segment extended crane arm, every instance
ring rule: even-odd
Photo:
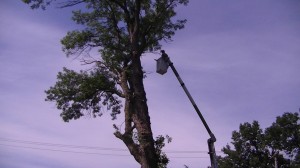
[[[179,82],[189,99],[198,115],[205,127],[210,137],[207,142],[208,142],[209,153],[211,162],[211,167],[214,168],[218,168],[216,157],[215,147],[214,146],[214,142],[216,142],[216,138],[212,132],[204,118],[195,102],[185,85],[179,74],[175,68],[173,64],[167,54],[162,49],[162,57],[157,60],[157,72],[161,74],[162,74],[166,73],[169,65],[177,78]]]

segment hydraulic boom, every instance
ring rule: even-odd
[[[216,142],[216,138],[212,132],[204,118],[195,102],[192,97],[178,73],[170,59],[166,53],[162,49],[162,57],[157,60],[157,72],[163,75],[163,74],[167,72],[169,65],[177,78],[179,82],[189,99],[198,115],[205,127],[210,137],[207,142],[208,144],[209,153],[211,162],[211,168],[218,168],[216,157],[216,154],[214,144]]]

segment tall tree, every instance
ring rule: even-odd
[[[265,144],[263,143],[263,139],[264,137],[262,129],[260,127],[258,122],[254,121],[252,124],[248,123],[241,124],[239,132],[237,131],[233,131],[232,136],[232,140],[233,140],[232,144],[234,147],[234,149],[231,149],[231,146],[228,145],[224,148],[222,150],[227,156],[220,160],[219,163],[222,165],[219,167],[268,167],[269,165],[268,159],[268,154],[265,150]]]
[[[252,124],[246,123],[240,125],[239,131],[233,131],[232,136],[232,144],[234,148],[227,144],[222,150],[226,156],[223,157],[219,157],[219,168],[232,168],[257,167],[261,168],[278,167],[295,167],[299,166],[299,159],[300,153],[299,142],[300,130],[299,117],[298,113],[290,113],[286,112],[281,116],[277,117],[276,121],[269,127],[264,131],[260,128],[259,124],[256,120]]]
[[[271,150],[271,153],[273,157],[275,157],[280,153],[284,152],[286,156],[288,156],[290,163],[291,166],[296,165],[300,166],[300,118],[298,113],[284,113],[283,115],[276,118],[276,122],[272,123],[272,125],[265,130],[266,138],[266,143]]]
[[[63,49],[67,56],[78,55],[93,48],[98,48],[101,58],[96,60],[84,59],[85,63],[95,65],[93,69],[88,72],[84,71],[76,72],[65,68],[57,75],[58,80],[55,85],[46,91],[47,95],[46,101],[55,101],[58,109],[62,110],[61,115],[62,119],[67,122],[73,119],[77,119],[87,114],[94,116],[101,116],[103,107],[111,110],[112,119],[116,119],[117,114],[121,114],[122,104],[124,101],[125,130],[121,130],[116,126],[114,135],[118,138],[123,141],[136,161],[140,164],[142,168],[157,168],[159,164],[163,159],[159,156],[161,145],[156,145],[153,137],[147,103],[146,95],[143,82],[144,74],[140,58],[143,53],[155,51],[161,49],[160,40],[170,41],[176,30],[183,28],[186,20],[175,20],[173,19],[176,14],[175,7],[179,5],[187,5],[188,0],[67,0],[67,1],[59,3],[61,8],[77,5],[85,6],[84,10],[73,11],[73,19],[76,23],[84,26],[84,29],[71,31],[62,39]],[[22,0],[34,9],[39,8],[45,9],[47,5],[56,0]],[[155,142],[162,142],[160,138]]]

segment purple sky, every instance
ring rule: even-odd
[[[217,138],[216,147],[217,152],[230,141],[232,131],[238,129],[240,123],[258,120],[262,128],[269,127],[276,117],[286,112],[296,112],[300,106],[300,1],[294,0],[253,0],[249,1],[233,0],[226,1],[208,0],[191,0],[188,7],[180,7],[178,11],[178,17],[189,19],[186,28],[178,32],[171,43],[163,45],[192,95],[212,130]],[[120,115],[117,121],[111,121],[109,112],[100,118],[83,117],[82,119],[65,123],[61,119],[54,103],[45,102],[45,91],[56,82],[56,74],[65,67],[77,70],[87,68],[80,65],[78,61],[71,58],[66,58],[61,50],[60,39],[70,30],[77,27],[70,19],[71,15],[70,10],[62,10],[51,7],[47,11],[32,10],[20,1],[2,0],[0,4],[0,146],[0,168],[78,168],[87,167],[91,168],[102,167],[116,168],[125,167],[139,167],[127,151],[96,150],[77,148],[62,148],[57,146],[30,144],[23,142],[45,142],[53,144],[65,144],[79,146],[91,146],[124,149],[125,145],[119,140],[114,137],[112,124],[122,125],[124,118]],[[174,168],[181,168],[185,164],[192,168],[209,166],[209,159],[206,153],[208,136],[200,120],[171,70],[163,76],[155,73],[155,60],[160,56],[156,54],[146,54],[142,59],[144,67],[148,74],[145,84],[154,135],[167,134],[173,138],[173,142],[167,145],[166,149],[171,160],[169,167]],[[172,151],[186,151],[188,150],[204,151],[204,153],[172,153]]]

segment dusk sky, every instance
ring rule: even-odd
[[[215,145],[218,156],[223,146],[231,142],[231,133],[239,128],[241,123],[257,120],[263,129],[267,127],[285,112],[298,112],[300,107],[300,0],[190,0],[188,7],[178,7],[178,18],[188,19],[185,29],[178,31],[170,43],[163,43],[163,49],[167,52],[217,139]],[[125,167],[130,168],[139,167],[122,142],[113,135],[113,124],[123,127],[123,113],[112,122],[109,111],[99,118],[85,117],[65,123],[60,117],[54,102],[46,102],[44,91],[55,84],[57,74],[64,67],[77,70],[88,68],[72,57],[68,59],[63,52],[60,41],[68,31],[80,28],[71,19],[71,9],[58,9],[55,3],[46,10],[32,10],[20,0],[0,0],[0,168],[118,168]],[[187,165],[191,168],[205,168],[210,165],[207,143],[209,136],[171,69],[164,75],[156,74],[156,59],[161,56],[157,53],[146,53],[142,58],[142,63],[147,74],[145,85],[154,136],[169,135],[174,140],[164,148],[170,159],[169,168],[182,168]],[[94,51],[92,57],[100,57]]]

